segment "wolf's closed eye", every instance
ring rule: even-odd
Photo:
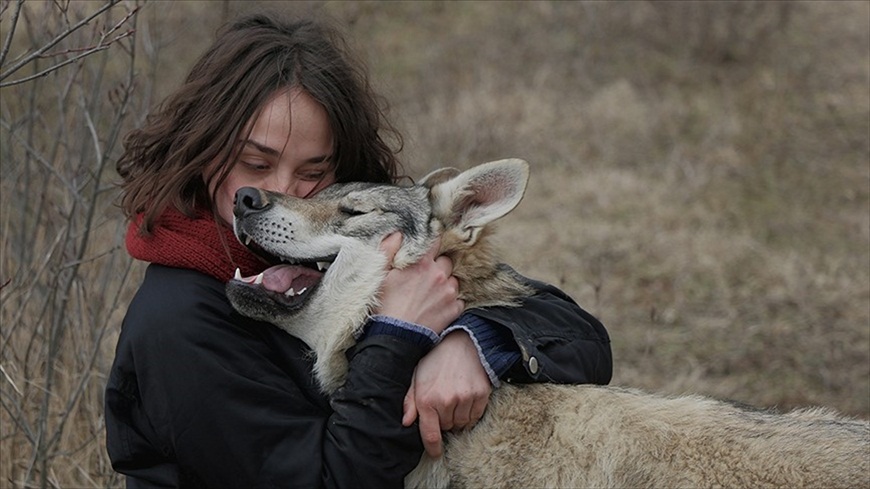
[[[344,214],[351,217],[356,216],[366,215],[369,211],[363,210],[357,208],[341,205],[339,207],[339,211]]]

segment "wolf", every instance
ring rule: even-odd
[[[615,386],[535,384],[521,385],[505,383],[494,391],[484,416],[472,430],[447,434],[444,455],[436,460],[424,455],[419,465],[405,478],[405,487],[870,487],[870,424],[823,408],[808,408],[785,413],[753,409],[701,396],[668,396]],[[233,228],[238,239],[259,254],[286,263],[284,280],[292,286],[284,295],[264,289],[261,275],[250,279],[238,276],[227,284],[227,294],[236,310],[248,316],[271,322],[304,341],[316,356],[314,372],[321,389],[328,395],[340,387],[347,372],[345,353],[353,344],[375,303],[389,264],[378,245],[385,236],[398,230],[404,238],[391,266],[404,267],[417,261],[440,236],[442,253],[451,257],[466,307],[513,306],[531,292],[514,270],[500,264],[491,244],[492,222],[509,213],[523,199],[530,168],[523,160],[511,159],[482,164],[465,171],[437,169],[412,186],[364,183],[334,184],[307,200],[251,188],[239,189]]]

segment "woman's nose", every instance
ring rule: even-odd
[[[284,194],[285,195],[296,196],[297,186],[297,179],[290,177],[283,176],[280,178],[274,178],[263,187],[266,189],[278,193]]]

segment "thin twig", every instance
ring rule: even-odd
[[[3,45],[2,52],[0,52],[0,67],[2,67],[5,60],[11,47],[13,36],[17,25],[18,19],[23,7],[24,0],[18,0],[11,22],[11,26],[10,27]]]
[[[6,396],[12,400],[12,396],[3,390],[0,390],[0,406],[6,411],[8,415],[15,424],[24,434],[28,441],[35,445],[35,436],[30,426],[27,422],[26,417],[22,409],[22,401],[19,399],[17,403],[11,404],[7,404],[4,399]],[[16,408],[14,413],[12,407]]]
[[[0,365],[0,373],[2,373],[4,377],[18,394],[22,396],[22,393],[13,380],[6,371],[1,362]]]

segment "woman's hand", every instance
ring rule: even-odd
[[[458,298],[458,280],[452,276],[452,261],[444,256],[437,256],[441,242],[436,242],[430,250],[416,263],[403,269],[390,269],[381,288],[379,299],[380,305],[373,313],[391,317],[426,327],[439,334],[464,311],[464,302]],[[390,264],[401,244],[402,236],[398,233],[393,233],[381,242],[381,248],[387,256]]]
[[[462,330],[448,335],[417,365],[411,387],[405,398],[403,425],[410,426],[418,417],[421,435],[426,450],[433,458],[442,454],[442,431],[471,428],[480,418],[486,407],[492,389],[490,381],[480,361],[476,347],[468,334]],[[417,263],[405,269],[390,269],[379,294],[380,306],[374,313],[392,317],[424,326],[440,334],[464,311],[464,302],[458,298],[458,280],[452,276],[452,263],[449,258],[437,255],[441,242],[436,242],[426,255]],[[395,233],[384,239],[381,246],[390,263],[401,245],[401,234]]]
[[[470,429],[478,421],[485,411],[492,389],[490,380],[481,363],[477,350],[470,337],[465,331],[459,330],[450,333],[428,354],[422,359],[416,368],[412,385],[405,398],[403,425],[410,426],[418,416],[421,435],[427,454],[437,458],[442,454],[442,431]]]

